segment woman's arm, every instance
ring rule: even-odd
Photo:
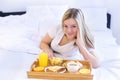
[[[92,64],[93,69],[94,68],[97,68],[98,67],[100,63],[99,64],[99,60],[95,54],[94,51],[89,52],[84,43],[79,33],[80,33],[78,28],[77,35],[76,44],[78,47],[80,52],[84,58],[85,60],[89,60]]]
[[[77,46],[79,47],[79,50],[82,55],[83,55],[84,59],[90,61],[92,63],[92,67],[95,68],[99,67],[99,63],[100,65],[99,60],[95,54],[94,51],[89,52],[86,48],[87,47],[85,47],[82,45]]]
[[[53,56],[53,52],[50,47],[50,42],[51,44],[52,39],[47,33],[44,38],[43,36],[43,38],[40,43],[39,47],[44,51],[48,53],[48,54],[51,59]]]

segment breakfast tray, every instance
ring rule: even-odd
[[[61,73],[51,72],[37,72],[33,71],[33,68],[39,65],[37,64],[39,63],[37,59],[36,62],[35,60],[31,66],[30,71],[27,71],[27,75],[29,79],[30,78],[42,79],[42,80],[46,79],[49,80],[47,79],[52,80],[93,80],[93,75],[91,73],[91,65],[89,61],[81,60],[82,61],[78,61],[83,64],[83,67],[81,68],[86,68],[90,70],[90,73],[88,74],[72,73],[70,73],[66,71],[65,73]],[[49,63],[48,66],[52,65],[50,63],[50,61],[47,62]],[[64,60],[63,63],[65,63],[66,61],[70,61],[68,60]]]

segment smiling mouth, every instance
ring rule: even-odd
[[[69,33],[66,35],[71,36],[73,35],[73,33]]]

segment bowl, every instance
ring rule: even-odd
[[[51,59],[50,60],[51,65],[54,65],[61,66],[63,62],[63,58],[58,57],[54,57]]]
[[[70,72],[78,72],[79,70],[82,66],[82,64],[77,62],[68,62],[66,67],[69,73]]]

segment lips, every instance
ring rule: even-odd
[[[72,36],[74,34],[72,33],[67,33],[68,36]]]
[[[71,39],[74,38],[74,34],[67,34],[67,37],[66,35],[67,39]]]

